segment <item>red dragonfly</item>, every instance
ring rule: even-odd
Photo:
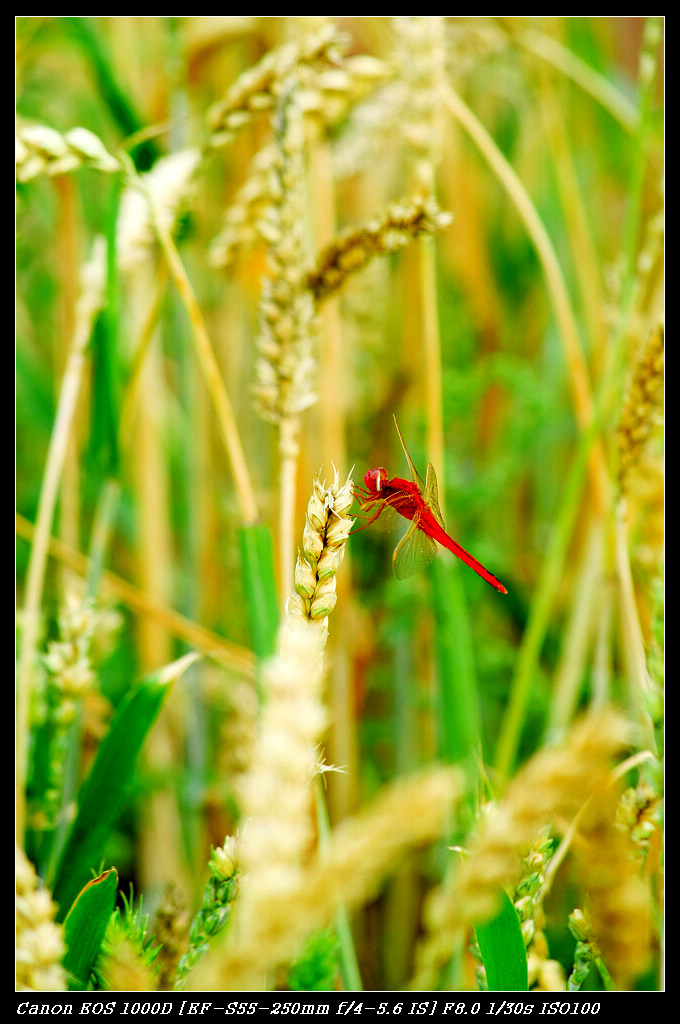
[[[470,554],[447,534],[439,506],[437,481],[433,465],[428,463],[426,483],[418,475],[404,442],[395,417],[395,424],[411,473],[411,481],[396,477],[390,480],[383,466],[369,471],[364,476],[365,488],[355,487],[355,494],[360,502],[362,510],[372,513],[363,527],[376,523],[388,530],[402,526],[404,519],[412,521],[409,527],[393,552],[393,565],[396,578],[404,579],[426,568],[438,553],[438,543],[453,553],[498,591],[507,594],[505,586]]]

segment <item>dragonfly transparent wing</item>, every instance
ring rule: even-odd
[[[373,499],[362,504],[361,509],[368,512],[372,517],[377,512],[380,505],[380,511],[375,520],[371,523],[371,527],[379,531],[388,532],[399,530],[403,530],[410,520],[399,512],[397,507],[400,502],[409,498],[402,492],[397,492],[385,499]]]
[[[409,466],[413,482],[416,483],[422,493],[424,492],[425,486],[414,465],[405,444],[402,436],[395,416],[393,416],[396,429],[406,458]]]
[[[441,528],[445,530],[444,523],[438,500],[438,486],[435,471],[433,465],[428,463],[426,482],[424,493],[425,504],[429,507],[434,517]]]
[[[415,517],[408,530],[395,549],[393,556],[393,564],[395,575],[398,579],[405,579],[425,569],[433,560],[437,553],[437,543],[418,527],[418,518]]]

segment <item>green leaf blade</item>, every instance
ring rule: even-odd
[[[489,991],[528,991],[528,973],[526,949],[520,923],[515,906],[509,896],[503,891],[501,895],[501,906],[499,912],[490,920],[475,926],[475,932],[486,972]]]
[[[160,711],[172,683],[198,655],[191,654],[173,663],[134,687],[121,703],[98,753],[91,771],[81,790],[77,814],[66,841],[58,866],[53,890],[54,898],[59,906],[58,919],[63,920],[78,893],[101,861],[106,841],[127,800],[132,783],[137,759],[143,744]]]
[[[241,527],[239,538],[243,577],[253,648],[259,660],[273,655],[279,619],[278,601],[271,534],[268,528],[259,523]]]
[[[111,868],[95,879],[87,883],[78,895],[71,908],[64,923],[64,935],[67,948],[63,964],[69,976],[69,990],[87,989],[90,973],[100,949],[116,900],[118,881],[118,875],[115,868]]]

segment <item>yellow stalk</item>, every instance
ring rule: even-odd
[[[231,401],[223,381],[200,307],[183,264],[169,232],[158,219],[154,217],[154,226],[171,274],[190,321],[196,352],[205,383],[216,413],[222,437],[230,462],[242,517],[245,524],[253,524],[258,518],[257,503]]]
[[[590,424],[594,413],[587,368],[583,354],[576,321],[558,259],[546,230],[523,184],[486,129],[454,90],[449,88],[444,93],[444,100],[451,114],[469,135],[478,147],[510,197],[533,242],[540,261],[562,340],[577,422],[584,432]],[[606,482],[605,464],[601,446],[595,441],[589,454],[589,468],[596,510],[601,513],[605,506]]]
[[[51,531],[71,430],[86,361],[86,348],[89,341],[93,322],[103,299],[103,274],[101,252],[95,252],[92,263],[85,269],[92,279],[84,283],[80,300],[69,354],[61,386],[54,426],[51,436],[41,487],[34,536],[28,565],[23,615],[23,631],[17,678],[16,771],[16,837],[23,836],[25,810],[25,786],[27,769],[29,712],[33,662],[39,629],[39,612]]]
[[[655,746],[653,725],[644,702],[651,692],[651,683],[647,670],[644,644],[635,597],[628,552],[625,502],[621,501],[616,521],[616,562],[624,658],[630,695],[644,733],[643,742],[654,750]]]
[[[635,106],[613,85],[555,39],[534,30],[527,30],[518,36],[519,43],[534,54],[568,77],[612,114],[629,133],[636,131],[639,121],[639,115]]]
[[[116,574],[105,570],[100,574],[99,583],[102,591],[119,600],[137,614],[148,617],[174,636],[219,661],[227,668],[250,679],[254,678],[254,659],[250,651],[228,641],[154,599]],[[84,579],[90,574],[93,561],[58,538],[48,537],[48,554]],[[22,516],[16,515],[16,534],[31,542],[37,529]]]

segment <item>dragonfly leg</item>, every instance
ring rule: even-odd
[[[363,502],[375,496],[369,491],[369,490],[358,485],[353,485],[352,492],[354,496],[359,502]]]
[[[371,515],[366,516],[355,513],[353,514],[353,518],[362,520],[363,524],[362,526],[350,530],[350,535],[359,532],[372,524],[379,516],[382,510],[383,503],[381,502],[377,510]]]

